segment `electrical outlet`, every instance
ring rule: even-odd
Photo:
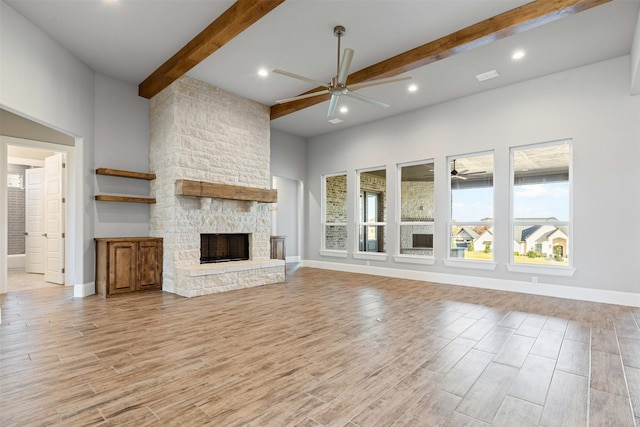
[[[536,276],[532,276],[531,281],[533,282],[531,283],[537,284],[538,282],[538,277]]]

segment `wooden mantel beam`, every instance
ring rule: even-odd
[[[286,0],[237,0],[234,4],[162,65],[143,81],[139,86],[139,96],[150,99],[201,62]]]
[[[242,186],[183,179],[178,179],[175,183],[175,194],[183,196],[205,197],[245,201],[253,201],[265,203],[277,203],[277,190]]]
[[[354,84],[376,79],[399,75],[448,57],[483,46],[500,39],[529,30],[608,2],[612,0],[537,0],[532,2],[472,25],[441,38],[382,61],[349,75],[348,84]],[[328,100],[329,96],[323,95],[271,106],[271,120],[276,119]],[[324,90],[321,86],[304,93],[304,94]]]

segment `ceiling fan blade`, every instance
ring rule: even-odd
[[[353,58],[354,50],[347,47],[344,51],[340,67],[339,72],[337,76],[337,83],[340,85],[345,85],[352,59]]]
[[[300,80],[314,84],[320,86],[328,88],[329,84],[325,83],[312,79],[296,74],[282,70],[278,69],[274,69],[272,72]]]
[[[348,91],[345,95],[373,104],[385,109],[390,107],[390,105],[381,101],[375,99],[370,97],[359,94],[354,92]]]
[[[295,101],[308,98],[326,94],[329,93],[325,90],[321,90],[323,91],[319,91],[308,94],[301,95],[294,97],[278,100],[275,102],[278,104],[286,103],[288,102]]]
[[[463,180],[467,180],[467,178],[463,176],[459,175],[452,175],[452,178],[462,179]]]
[[[332,94],[327,114],[327,117],[332,117],[335,115],[335,111],[338,103],[339,95],[335,94]]]
[[[354,84],[349,86],[349,90],[355,90],[368,87],[391,83],[408,80],[410,80],[412,76],[406,76],[402,77],[396,77],[388,78],[373,80],[366,82]]]

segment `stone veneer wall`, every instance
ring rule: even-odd
[[[325,183],[325,197],[326,223],[336,223],[347,224],[347,175],[326,176]],[[332,250],[347,250],[347,225],[333,225],[327,227],[325,231],[325,249]]]
[[[402,221],[420,221],[429,222],[428,224],[420,225],[405,225],[400,227],[400,254],[433,256],[433,249],[413,249],[413,234],[434,234],[434,227],[433,223],[434,215],[434,183],[431,181],[426,182],[420,181],[401,182],[401,209]]]
[[[267,203],[175,196],[175,183],[176,179],[188,179],[258,188],[270,188],[270,124],[269,107],[226,92],[200,81],[184,76],[150,100],[150,171],[158,177],[151,183],[151,194],[158,200],[150,209],[150,235],[164,238],[163,290],[186,296],[193,296],[284,281],[284,261],[270,259],[270,216]],[[200,265],[200,233],[250,233],[250,261]]]

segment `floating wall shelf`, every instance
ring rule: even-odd
[[[95,170],[97,175],[103,175],[145,180],[152,180],[156,179],[156,175],[152,173],[146,173],[114,169],[104,168],[99,168]],[[152,204],[156,204],[156,199],[148,197],[136,197],[112,195],[96,195],[95,200],[99,201],[122,202]]]
[[[103,168],[96,169],[96,174],[101,175],[105,175],[122,177],[147,180],[152,180],[156,179],[156,175],[152,173],[147,173],[128,171],[115,169]]]

